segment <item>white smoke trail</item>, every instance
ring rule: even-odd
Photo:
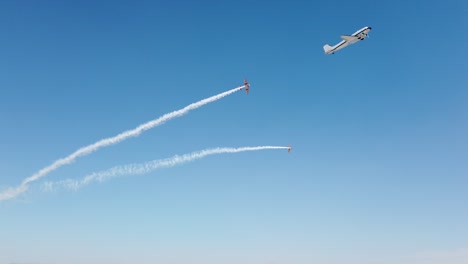
[[[276,146],[259,146],[255,147],[227,148],[221,148],[207,149],[200,151],[182,155],[182,156],[177,155],[170,158],[150,161],[145,163],[135,164],[130,164],[114,167],[110,169],[90,174],[79,180],[74,180],[70,179],[54,182],[45,182],[42,189],[51,191],[61,186],[75,191],[84,186],[89,184],[94,181],[102,182],[111,178],[123,175],[132,175],[145,174],[157,169],[165,167],[172,167],[177,165],[206,157],[206,156],[225,153],[233,153],[249,151],[255,151],[273,149],[288,149],[288,147]]]
[[[238,91],[242,90],[245,86],[241,86],[208,98],[199,101],[191,104],[183,108],[164,115],[156,119],[143,124],[134,129],[123,132],[113,137],[106,138],[96,142],[96,143],[83,147],[66,157],[57,160],[53,163],[27,178],[21,183],[21,185],[15,188],[9,188],[0,192],[0,201],[3,200],[11,199],[24,192],[28,189],[28,183],[35,181],[43,177],[62,166],[69,164],[75,161],[76,158],[89,154],[103,147],[104,147],[116,144],[128,138],[137,136],[142,132],[150,129],[176,117],[182,116],[190,111],[212,102],[216,101]]]
[[[11,187],[4,190],[0,193],[0,201],[3,200],[11,199],[26,191],[28,188],[28,186],[26,185],[21,185],[15,188],[11,188]]]

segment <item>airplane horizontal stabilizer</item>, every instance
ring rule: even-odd
[[[331,45],[325,44],[323,47],[323,48],[325,52],[326,53],[327,53],[333,49],[333,47],[329,46]]]

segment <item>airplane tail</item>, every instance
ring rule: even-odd
[[[323,47],[324,50],[327,55],[333,48],[334,47],[329,46],[331,45],[325,44]]]

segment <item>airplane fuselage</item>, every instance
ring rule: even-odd
[[[355,43],[363,40],[367,37],[369,32],[372,28],[367,26],[365,27],[360,29],[355,32],[351,35],[341,35],[342,41],[337,44],[334,46],[330,46],[327,44],[323,47],[326,54],[332,54],[337,51],[343,48]]]

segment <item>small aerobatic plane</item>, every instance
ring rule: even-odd
[[[248,94],[250,85],[246,79],[244,77],[244,85],[246,89],[246,94]]]
[[[325,54],[333,54],[337,51],[341,49],[357,42],[363,40],[367,37],[369,32],[372,28],[367,26],[357,31],[351,35],[342,35],[341,38],[343,40],[334,46],[331,46],[327,44],[326,43],[323,47]]]
[[[290,152],[292,147],[291,146],[290,144],[288,147],[288,154]]]

